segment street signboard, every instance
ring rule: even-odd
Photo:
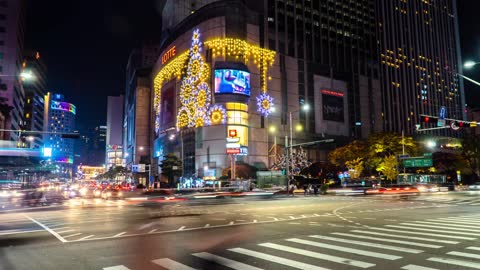
[[[433,162],[432,158],[413,158],[409,159],[404,159],[403,161],[403,165],[405,168],[424,167],[431,167],[433,166]]]
[[[226,138],[227,143],[238,143],[240,142],[240,138],[238,137],[234,138]]]
[[[226,143],[226,148],[240,148],[240,144],[238,143]]]
[[[444,119],[438,119],[437,123],[437,127],[444,127],[446,124],[446,120]]]
[[[426,157],[432,157],[432,153],[430,152],[428,153],[424,153],[423,156]]]
[[[227,148],[226,150],[226,154],[240,154],[240,148]]]
[[[439,118],[443,120],[446,118],[446,108],[445,106],[441,106],[439,114]]]
[[[141,173],[145,172],[145,164],[135,164],[133,165],[132,166],[132,172],[136,172]]]

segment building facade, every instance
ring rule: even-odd
[[[424,1],[420,0],[410,1],[388,1],[378,0],[377,4],[379,45],[381,66],[383,105],[382,113],[385,130],[397,132],[404,130],[406,134],[413,134],[416,124],[420,124],[420,115],[438,116],[442,107],[446,109],[446,118],[465,120],[465,99],[463,89],[463,82],[457,73],[462,73],[462,68],[459,41],[457,5],[456,0]],[[435,135],[456,135],[448,129],[431,131]]]
[[[105,164],[106,156],[105,149],[106,149],[107,127],[106,125],[99,125],[101,126],[97,126],[93,129],[92,136],[91,152],[95,154],[94,155],[91,160],[91,162],[89,165],[97,166],[101,166]]]
[[[290,136],[290,143],[295,144],[333,138],[338,141],[367,137],[370,133],[381,131],[381,101],[375,38],[375,1],[365,0],[351,7],[351,1],[231,1],[213,1],[190,12],[174,27],[170,26],[167,37],[162,37],[161,52],[153,71],[154,84],[153,113],[155,117],[154,156],[157,165],[161,164],[162,154],[176,152],[183,162],[183,176],[211,176],[220,177],[231,164],[228,153],[240,151],[237,159],[259,168],[269,168],[274,159],[269,157],[273,149],[284,146],[285,135]],[[328,146],[320,144],[309,150],[309,158],[316,160],[325,160]],[[191,72],[189,65],[198,66],[192,59],[198,60],[201,65],[201,80],[189,78]],[[226,145],[226,141],[232,131],[241,141]],[[306,104],[311,110],[301,111]],[[228,150],[234,146],[239,146],[239,150]],[[207,93],[203,103],[203,91]],[[164,13],[169,5],[167,0]],[[339,17],[338,10],[343,10]]]
[[[109,96],[107,99],[107,121],[106,144],[106,158],[105,163],[107,171],[110,167],[120,166],[126,166],[123,157],[122,137],[124,96],[120,95],[121,96]]]
[[[46,67],[41,58],[39,52],[29,52],[25,54],[24,61],[22,65],[24,69],[32,73],[35,79],[29,81],[25,80],[23,84],[25,94],[24,117],[23,115],[24,123],[23,129],[29,131],[33,131],[32,135],[28,135],[28,141],[30,148],[39,148],[43,147],[43,134],[41,133],[44,129],[44,121],[45,105],[44,98],[47,93],[46,84]]]
[[[147,45],[137,49],[133,50],[129,57],[126,69],[125,97],[124,106],[123,131],[123,153],[127,169],[131,170],[132,165],[141,163],[146,164],[150,164],[151,150],[151,119],[152,119],[150,98],[152,86],[151,81],[151,70],[159,55],[159,45]],[[136,181],[146,184],[146,175],[134,175]]]
[[[70,138],[65,138],[65,134],[72,134],[75,130],[76,108],[74,104],[66,102],[62,94],[54,94],[48,93],[45,97],[45,112],[46,119],[43,120],[48,124],[45,127],[46,134],[44,134],[44,151],[48,151],[51,161],[57,165],[57,173],[63,177],[70,178],[73,172],[74,152],[74,139]]]
[[[5,0],[0,2],[0,105],[2,117],[0,118],[4,118],[2,129],[18,130],[23,128],[23,112],[25,96],[20,75],[22,71],[24,44],[25,16],[25,4],[23,0]],[[2,139],[16,141],[18,136],[18,132],[5,132]]]

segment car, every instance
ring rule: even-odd
[[[419,192],[436,192],[440,191],[440,189],[438,185],[434,184],[423,184],[420,183],[415,185]]]
[[[420,192],[415,186],[409,185],[389,185],[389,186],[377,188],[375,189],[367,189],[364,194],[373,194],[392,195],[416,195],[420,193]]]
[[[476,182],[476,183],[469,185],[468,189],[471,190],[480,190],[480,182]]]
[[[123,199],[123,193],[121,190],[117,189],[104,189],[101,194],[101,198],[106,200],[113,199]]]

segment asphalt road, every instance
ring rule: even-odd
[[[405,198],[395,197],[346,197],[340,196],[280,198],[247,198],[202,200],[185,202],[167,202],[152,204],[130,204],[124,201],[72,201],[64,206],[15,212],[4,212],[0,214],[0,269],[104,269],[111,270],[164,269],[186,270],[197,269],[237,269],[242,270],[275,269],[388,269],[422,270],[441,269],[480,269],[480,193],[448,193]]]

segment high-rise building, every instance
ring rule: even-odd
[[[105,163],[105,152],[106,146],[107,130],[107,126],[103,125],[94,128],[93,132],[92,145],[91,151],[96,154],[92,157],[92,163],[88,165],[99,166],[106,164]]]
[[[54,94],[48,93],[45,97],[45,112],[46,119],[44,120],[47,124],[45,127],[46,134],[44,136],[44,140],[45,148],[51,150],[51,156],[52,162],[57,163],[58,173],[64,177],[71,177],[73,168],[74,154],[74,139],[70,138],[65,138],[65,134],[72,134],[75,130],[76,108],[74,104],[66,102],[62,94]]]
[[[463,90],[463,82],[456,74],[462,73],[462,69],[459,42],[457,4],[455,0],[448,0],[426,1],[421,0],[407,1],[398,0],[394,1],[377,0],[378,9],[378,29],[382,84],[383,104],[382,112],[385,131],[400,132],[404,130],[406,134],[413,134],[416,124],[420,124],[420,114],[438,116],[443,107],[446,111],[447,118],[460,119],[465,119],[465,98]],[[431,134],[444,135],[453,135],[451,130],[433,130]]]
[[[150,101],[152,93],[150,76],[152,67],[158,59],[160,49],[158,45],[144,45],[140,48],[133,50],[129,57],[126,69],[125,100],[123,126],[123,152],[126,166],[130,169],[133,164],[137,164],[141,162],[150,163],[151,151],[151,112]],[[144,176],[140,176],[141,180],[145,185],[145,180]]]
[[[356,138],[366,138],[370,133],[382,131],[381,112],[381,98],[375,22],[375,0],[321,0],[317,1],[303,0],[263,0],[225,0],[209,2],[186,13],[189,7],[174,1],[167,1],[163,13],[174,17],[178,9],[177,24],[167,25],[161,40],[161,54],[153,69],[154,87],[153,103],[155,136],[153,157],[161,164],[163,153],[177,153],[183,162],[183,175],[190,176],[219,177],[231,164],[228,154],[238,153],[237,159],[261,169],[268,167],[272,164],[272,149],[283,149],[285,135],[294,144],[331,139],[341,143]],[[320,144],[308,149],[308,158],[315,160],[325,160],[330,145]],[[225,139],[234,133],[241,141],[225,145]],[[308,111],[301,110],[308,107]]]
[[[0,115],[0,129],[18,130],[23,128],[23,112],[25,95],[23,89],[20,76],[22,68],[24,45],[25,13],[25,5],[23,0],[2,0],[0,3]],[[2,132],[0,139],[11,140],[17,140],[18,132]]]
[[[123,156],[122,138],[123,124],[123,117],[124,95],[118,96],[108,96],[107,101],[107,121],[106,144],[106,159],[105,163],[107,171],[110,167],[120,166],[125,166]]]
[[[43,134],[41,133],[44,129],[44,98],[47,92],[46,87],[46,69],[45,65],[41,59],[39,52],[29,52],[25,54],[24,61],[22,65],[24,69],[28,70],[34,76],[35,80],[25,80],[23,84],[25,94],[24,117],[25,124],[24,124],[23,129],[28,131],[39,132],[28,136],[28,140],[31,148],[39,148],[43,147]]]

